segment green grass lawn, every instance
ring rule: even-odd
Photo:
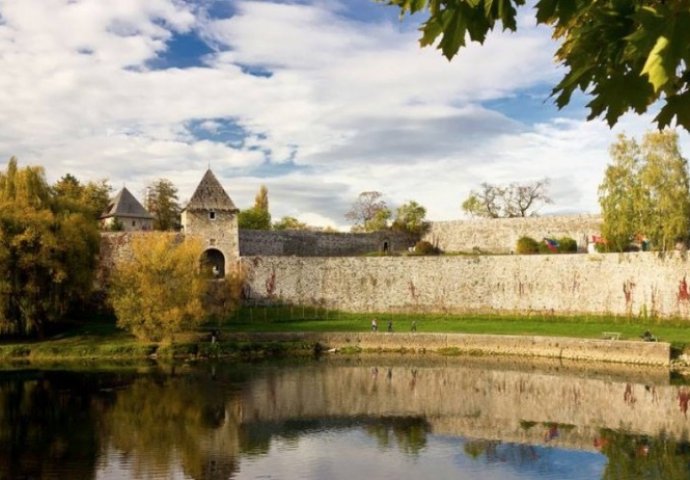
[[[167,344],[158,346],[154,343],[138,341],[135,337],[115,327],[113,319],[80,326],[42,341],[17,341],[0,343],[0,359],[54,360],[59,359],[103,359],[114,360],[143,359],[156,350],[160,358],[194,350],[194,346],[208,344],[208,333],[214,328],[219,328],[225,334],[240,332],[343,332],[370,331],[372,318],[377,318],[380,332],[386,332],[389,319],[393,322],[394,332],[410,332],[412,323],[416,319],[417,332],[447,332],[510,335],[530,335],[590,338],[602,338],[603,332],[620,332],[620,339],[638,340],[647,329],[660,340],[672,343],[675,348],[681,349],[690,344],[690,322],[605,316],[570,316],[464,315],[367,313],[358,314],[292,307],[242,308],[233,318],[220,324],[208,324],[198,331],[177,335],[174,346]],[[240,342],[235,345],[225,345],[231,349],[244,349]],[[224,335],[223,341],[233,343],[232,338]]]
[[[380,313],[356,314],[339,312],[305,311],[295,308],[290,311],[287,306],[283,309],[258,307],[250,310],[245,308],[230,321],[222,326],[222,330],[230,332],[246,332],[353,331],[370,331],[372,317],[377,319],[380,331],[386,331],[388,320],[392,320],[394,332],[410,332],[412,323],[416,318],[417,332],[447,332],[487,334],[556,336],[587,338],[602,338],[603,332],[619,332],[621,339],[639,340],[644,331],[649,331],[660,340],[679,345],[690,344],[690,322],[675,320],[644,319],[609,316],[556,316],[478,315],[400,314]]]

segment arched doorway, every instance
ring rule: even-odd
[[[225,278],[225,259],[223,253],[217,249],[212,248],[203,252],[201,261],[202,263],[202,269],[214,278]]]

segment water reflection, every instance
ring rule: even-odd
[[[355,476],[414,478],[436,474],[480,476],[484,478],[519,478],[686,479],[690,474],[687,409],[690,387],[671,384],[665,371],[566,370],[559,364],[512,366],[469,360],[442,362],[350,359],[291,365],[214,365],[184,366],[172,371],[156,367],[105,372],[21,371],[0,373],[0,480],[20,478],[161,478],[226,479],[266,475],[276,478],[351,478]]]

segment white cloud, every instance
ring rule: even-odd
[[[0,0],[0,156],[17,155],[22,163],[43,164],[52,180],[70,171],[83,179],[109,177],[117,188],[124,182],[136,192],[153,179],[166,176],[179,186],[182,198],[188,198],[209,163],[219,175],[238,205],[248,207],[260,183],[268,185],[274,218],[290,215],[320,223],[343,226],[343,213],[360,191],[381,190],[393,207],[413,198],[426,206],[432,219],[458,218],[463,197],[481,181],[502,182],[551,177],[555,204],[547,211],[596,210],[596,188],[607,160],[607,149],[619,129],[638,134],[649,126],[649,117],[626,117],[614,132],[599,122],[547,119],[533,126],[482,106],[485,101],[514,96],[521,90],[553,84],[560,75],[552,60],[554,48],[547,31],[520,21],[520,34],[493,33],[483,47],[471,46],[450,64],[434,49],[418,49],[417,32],[410,24],[400,25],[394,18],[367,22],[343,15],[353,2],[318,1],[312,4],[234,1],[236,15],[227,19],[210,19],[202,5],[169,0],[79,0]],[[204,66],[154,70],[148,62],[167,54],[175,34],[195,32],[212,43],[218,52],[204,57]],[[247,134],[243,142],[222,140],[228,122]],[[269,72],[271,76],[252,76],[251,72]]]

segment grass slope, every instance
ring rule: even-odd
[[[649,331],[660,340],[669,342],[680,351],[690,344],[690,323],[678,320],[663,320],[599,316],[442,315],[436,314],[358,314],[292,307],[243,308],[231,319],[220,324],[210,324],[202,331],[177,335],[174,344],[166,343],[160,344],[139,341],[131,335],[115,327],[114,321],[88,324],[43,341],[17,341],[0,343],[0,360],[23,360],[101,359],[114,360],[144,359],[155,351],[159,358],[209,353],[208,332],[215,327],[221,329],[223,342],[214,346],[215,352],[225,355],[252,355],[267,351],[279,353],[292,348],[299,350],[305,346],[259,345],[255,343],[235,342],[229,334],[243,332],[342,332],[369,331],[372,319],[377,318],[380,331],[386,331],[390,320],[395,332],[410,332],[412,323],[416,320],[417,332],[447,332],[508,335],[531,335],[588,338],[602,338],[603,332],[620,332],[620,339],[639,340],[644,331]]]

